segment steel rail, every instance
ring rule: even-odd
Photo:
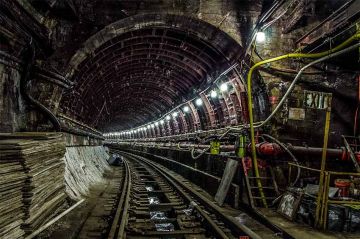
[[[156,171],[168,181],[184,198],[190,202],[195,201],[190,197],[194,198],[207,208],[211,210],[215,215],[223,221],[226,226],[239,236],[248,236],[254,239],[260,239],[261,237],[245,225],[239,223],[234,218],[223,213],[221,207],[217,206],[215,203],[180,181],[175,177],[168,172],[158,166],[154,163],[140,156],[126,152],[117,150],[112,150],[122,154],[127,157],[135,159],[144,163],[148,165]],[[224,232],[214,221],[199,205],[195,205],[195,208],[207,222],[214,230],[220,238],[230,238]]]
[[[123,182],[122,190],[118,205],[113,221],[110,231],[108,235],[108,239],[123,238],[123,236],[128,217],[128,212],[130,197],[132,183],[130,169],[128,162],[125,159],[123,160],[125,167],[124,166],[125,176]]]
[[[270,230],[274,232],[277,236],[281,236],[283,238],[290,239],[294,239],[294,237],[289,234],[289,233],[282,229],[278,226],[274,224],[270,221],[258,211],[253,209],[254,208],[249,207],[249,205],[243,203],[239,203],[241,204],[241,210],[249,215],[253,220],[257,221]],[[147,155],[151,155],[164,160],[173,164],[175,163],[178,166],[184,167],[190,170],[195,170],[195,169],[189,166],[165,157],[144,152],[143,153]],[[213,178],[216,177],[210,174],[208,175],[204,172],[200,170],[196,170],[196,172],[200,173],[205,176],[209,178]],[[141,153],[141,151],[133,150],[132,150],[131,154],[137,155],[137,153]],[[116,150],[123,152],[125,152],[118,149]],[[144,159],[148,156],[143,156]]]
[[[229,238],[224,232],[214,221],[208,214],[204,212],[204,211],[199,205],[195,204],[193,205],[196,211],[200,214],[202,218],[204,218],[207,222],[212,228],[215,234],[220,238]],[[176,182],[160,171],[155,167],[149,163],[145,162],[146,164],[151,166],[151,168],[155,169],[161,176],[167,180],[171,185],[183,198],[187,200],[188,204],[189,204],[194,201],[193,200]],[[131,155],[132,156],[128,155],[126,156],[132,158],[138,158]]]

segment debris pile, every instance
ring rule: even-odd
[[[1,194],[0,203],[1,207],[0,218],[1,221],[0,238],[18,238],[25,234],[30,233],[46,222],[56,214],[66,198],[64,179],[65,165],[64,161],[65,147],[64,141],[61,134],[53,133],[17,133],[13,134],[0,134],[0,186]]]

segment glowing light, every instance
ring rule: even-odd
[[[195,103],[197,106],[201,106],[203,102],[201,98],[197,98],[199,99],[196,99]]]
[[[220,91],[222,92],[226,92],[228,90],[228,86],[227,83],[224,83],[220,85]]]
[[[149,130],[151,126],[149,125],[147,125],[147,127]]]
[[[190,109],[189,106],[184,106],[183,111],[185,112],[189,112]]]
[[[211,98],[216,98],[217,96],[217,92],[214,90],[212,90],[210,94]]]
[[[155,126],[158,126],[159,124],[159,122],[155,122]]]
[[[167,115],[166,118],[166,120],[170,120],[171,119],[170,115]]]
[[[164,124],[164,120],[162,120],[164,119],[160,120],[160,124],[163,125]]]
[[[153,124],[150,125],[152,129],[153,128],[156,126]]]
[[[256,42],[261,43],[265,42],[266,38],[266,36],[264,32],[257,32],[256,35]]]
[[[176,118],[178,116],[178,112],[173,112],[172,114],[173,118]]]

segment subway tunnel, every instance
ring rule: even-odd
[[[185,0],[0,0],[0,238],[282,238],[360,238],[360,0],[324,0]]]

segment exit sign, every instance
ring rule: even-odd
[[[304,93],[304,105],[306,108],[319,109],[321,110],[331,108],[331,106],[332,94],[323,92],[309,91],[305,90]]]

